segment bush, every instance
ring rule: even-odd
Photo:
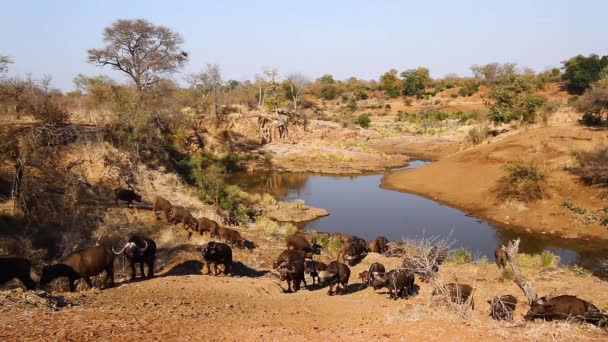
[[[484,126],[476,126],[469,130],[468,135],[468,139],[473,145],[477,145],[484,141],[489,134],[489,132],[487,126],[483,125]]]
[[[558,267],[560,258],[556,255],[549,251],[544,250],[541,254],[536,254],[532,255],[523,253],[518,255],[518,261],[519,265],[523,268],[536,269],[551,268]]]
[[[462,247],[461,247],[455,250],[454,250],[449,260],[451,263],[458,264],[458,265],[470,263],[472,261],[472,257],[470,252],[464,248]]]
[[[602,120],[600,115],[596,115],[596,114],[589,112],[585,112],[579,121],[582,125],[589,126],[598,126],[600,125]]]
[[[454,93],[449,96],[452,98],[458,98],[459,94],[455,93]]]
[[[446,88],[447,89],[451,89],[455,87],[456,85],[452,82],[448,82],[448,84],[447,82],[445,86]]]
[[[527,73],[517,73],[514,68],[506,70],[504,74],[493,88],[490,94],[490,98],[494,101],[490,107],[490,118],[495,123],[507,123],[514,120],[518,120],[522,119],[524,122],[531,123],[535,121],[537,110],[544,104],[544,99],[534,95],[535,86],[533,74]]]
[[[354,120],[354,124],[364,128],[369,128],[370,126],[371,120],[369,114],[365,113],[362,114],[361,114]]]
[[[62,125],[68,120],[69,116],[68,110],[55,104],[48,98],[43,101],[43,104],[33,107],[33,115],[35,119],[47,124],[58,125],[56,126]]]
[[[293,204],[294,206],[299,209],[303,208],[305,205],[305,201],[303,199],[299,198],[293,202]]]
[[[339,237],[338,236],[334,236],[327,234],[318,234],[317,237],[317,242],[323,249],[332,253],[335,254],[338,252],[341,246],[341,241]]]
[[[282,235],[284,236],[293,234],[298,231],[297,227],[290,223],[280,224],[266,217],[259,216],[261,217],[256,217],[256,224],[257,228],[261,230],[265,236],[269,236],[276,237]]]
[[[588,185],[604,187],[608,187],[608,146],[597,146],[594,150],[574,152],[575,166],[571,167],[570,171],[581,178],[584,183]]]
[[[507,174],[499,179],[496,190],[498,199],[502,201],[513,199],[520,201],[529,202],[543,199],[548,197],[549,186],[548,181],[549,176],[547,171],[534,161],[525,162],[520,160],[515,162],[508,163],[505,167]]]

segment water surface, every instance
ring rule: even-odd
[[[486,256],[492,261],[494,250],[498,244],[506,244],[510,240],[521,236],[520,250],[527,253],[539,253],[546,249],[560,255],[562,264],[578,263],[588,268],[598,266],[602,258],[608,255],[608,251],[601,245],[564,239],[549,238],[542,235],[535,235],[489,224],[456,209],[417,195],[383,189],[379,187],[383,174],[353,175],[354,176],[280,172],[255,172],[237,174],[231,177],[229,182],[242,186],[245,190],[255,193],[269,193],[281,200],[292,201],[301,198],[309,205],[328,209],[331,215],[302,224],[305,229],[329,232],[346,232],[369,240],[381,235],[393,240],[438,236],[453,241],[453,248],[463,247],[471,251],[477,257]],[[422,161],[413,161],[406,168],[418,167],[427,163]]]

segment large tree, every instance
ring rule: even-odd
[[[582,55],[578,55],[562,62],[564,66],[564,73],[562,76],[563,80],[568,81],[567,85],[569,92],[576,94],[582,94],[590,85],[592,83],[600,79],[600,73],[602,69],[608,66],[608,56],[599,57],[598,55],[593,54],[586,57]]]
[[[418,98],[422,98],[425,92],[425,88],[429,85],[432,80],[429,74],[429,69],[422,67],[415,69],[410,69],[402,72],[400,75],[402,77],[403,95],[407,97],[411,96],[415,96]]]
[[[301,74],[297,73],[293,73],[285,77],[287,89],[286,93],[291,97],[293,101],[294,109],[297,113],[298,107],[298,102],[299,98],[304,91],[309,81],[306,77]]]
[[[104,30],[103,40],[106,45],[100,49],[88,49],[88,62],[103,66],[109,66],[128,75],[134,82],[140,95],[153,85],[161,80],[162,76],[171,74],[181,69],[188,60],[188,54],[180,49],[184,41],[180,34],[164,26],[156,26],[144,19],[127,20],[122,19],[115,22]]]

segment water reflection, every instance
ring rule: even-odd
[[[381,189],[379,185],[383,174],[356,175],[352,176],[278,172],[237,173],[229,179],[230,183],[239,185],[249,192],[258,193],[269,193],[279,199],[290,201],[300,198],[310,205],[329,209],[330,216],[301,224],[302,228],[330,232],[345,232],[368,239],[383,235],[393,240],[434,236],[448,237],[455,241],[454,247],[465,247],[478,256],[486,256],[492,260],[495,247],[518,237],[522,237],[521,250],[527,253],[539,253],[546,249],[560,255],[562,263],[567,264],[577,263],[589,267],[599,264],[602,258],[608,254],[606,249],[596,244],[576,242],[571,240],[550,238],[494,226],[469,216],[458,210],[416,195]],[[410,163],[409,167],[416,167],[426,164],[420,160]]]

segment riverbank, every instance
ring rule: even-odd
[[[572,239],[595,240],[608,240],[608,230],[596,221],[584,222],[577,214],[562,206],[563,201],[569,200],[579,207],[590,210],[606,207],[606,202],[601,199],[601,190],[582,185],[576,177],[564,169],[572,163],[571,153],[576,150],[588,150],[599,144],[606,143],[606,133],[586,128],[573,123],[564,123],[559,125],[531,127],[453,154],[420,168],[395,172],[387,175],[383,178],[381,187],[387,189],[417,194],[460,209],[484,220],[516,229],[523,229],[529,232]],[[536,159],[550,171],[551,198],[533,203],[513,202],[499,203],[494,193],[497,180],[504,175],[504,165],[509,161]]]

